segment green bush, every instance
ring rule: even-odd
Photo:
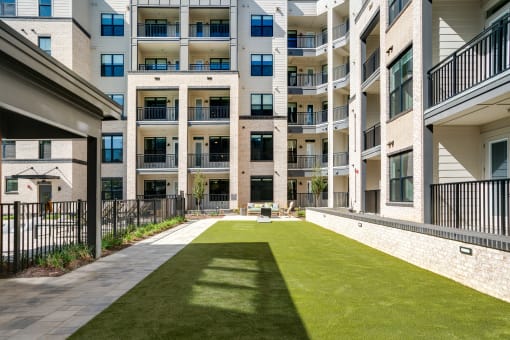
[[[87,245],[79,244],[72,244],[63,247],[59,250],[42,257],[39,257],[36,262],[39,266],[43,267],[59,269],[64,269],[72,262],[76,260],[83,259],[87,259],[92,258],[91,252]]]
[[[302,218],[304,218],[306,215],[306,210],[302,209],[304,210],[298,210],[297,213],[297,217]]]

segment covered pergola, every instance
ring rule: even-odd
[[[102,120],[120,119],[121,108],[98,89],[59,62],[49,56],[0,20],[0,138],[17,139],[59,139],[82,138],[87,140],[87,241],[94,251],[96,257],[100,256],[101,247],[100,188],[100,148]],[[1,175],[1,148],[0,150],[0,179]]]

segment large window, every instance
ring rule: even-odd
[[[39,159],[50,159],[51,157],[51,141],[49,140],[41,140],[43,141],[39,141]]]
[[[251,132],[251,161],[273,161],[273,134],[270,132]]]
[[[157,198],[165,198],[166,196],[166,186],[167,188],[166,180],[148,180],[144,181],[144,196],[146,199]]]
[[[273,116],[273,94],[251,94],[251,116]]]
[[[251,54],[251,76],[273,76],[273,55],[269,54]]]
[[[210,155],[209,153],[210,162],[229,162],[229,150],[230,138],[227,136],[211,136],[209,139],[209,149]]]
[[[273,176],[264,176],[262,177],[250,177],[250,202],[273,202]]]
[[[0,0],[0,16],[15,16],[16,14],[16,1],[14,0]]]
[[[390,68],[390,118],[391,118],[398,114],[412,109],[413,103],[413,92],[412,69],[412,49],[410,49],[402,55]]]
[[[123,197],[123,182],[122,178],[101,178],[101,194],[103,200],[122,199]]]
[[[273,16],[269,15],[251,15],[251,36],[256,37],[273,37]]]
[[[124,54],[101,54],[101,76],[108,77],[122,77],[124,74]]]
[[[389,3],[389,24],[391,24],[396,18],[399,14],[404,8],[410,0],[390,0]]]
[[[210,58],[210,70],[230,70],[230,59],[228,58]]]
[[[18,179],[8,178],[6,178],[5,192],[8,193],[17,193],[18,191]]]
[[[389,157],[390,171],[390,201],[397,202],[413,202],[413,154],[411,150],[394,156]]]
[[[209,200],[212,201],[228,201],[229,199],[229,180],[227,179],[210,179],[209,182]]]
[[[40,36],[39,38],[38,36],[38,44],[39,48],[49,55],[51,55],[51,37],[44,37]]]
[[[120,14],[104,14],[104,12],[101,16],[101,36],[124,36],[124,15]]]
[[[52,4],[52,0],[39,0],[39,16],[42,17],[50,17],[51,15],[52,10],[51,9]]]
[[[2,155],[3,159],[12,159],[16,158],[16,142],[14,141],[9,141],[3,140],[2,143]]]
[[[102,135],[102,163],[122,163],[123,159],[123,135]]]
[[[108,94],[108,95],[111,99],[122,107],[122,117],[125,118],[124,111],[124,95],[122,94]]]

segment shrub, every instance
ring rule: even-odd
[[[42,257],[39,257],[36,261],[37,265],[44,267],[58,269],[64,269],[72,262],[77,260],[86,259],[91,259],[92,257],[90,249],[86,245],[82,244],[72,244],[63,247],[61,249]]]

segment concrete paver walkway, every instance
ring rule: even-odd
[[[67,337],[102,311],[178,252],[219,219],[205,219],[195,222],[186,224],[154,236],[116,253],[60,277],[20,278],[0,280],[0,339],[63,339]]]

